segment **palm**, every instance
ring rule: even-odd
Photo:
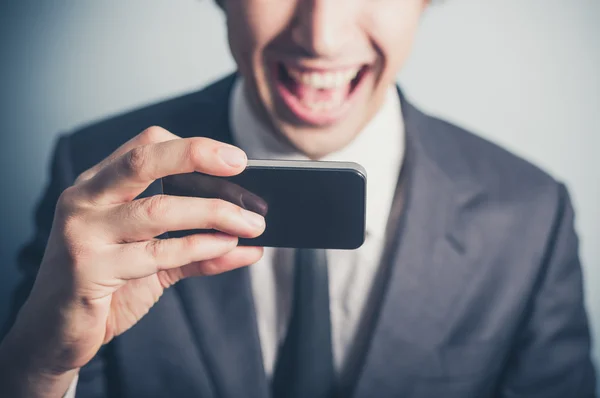
[[[106,331],[104,341],[106,343],[135,325],[150,309],[158,300],[161,296],[164,290],[180,279],[178,270],[167,270],[136,280],[131,280],[121,287],[112,295],[106,326]]]
[[[73,351],[73,356],[67,366],[71,368],[78,368],[89,362],[95,355],[103,344],[107,343],[136,324],[149,310],[161,296],[165,288],[175,282],[172,275],[158,273],[136,280],[130,280],[113,293],[92,301],[93,305],[87,306],[85,310],[86,314],[84,318],[76,318],[76,323],[66,328],[73,334],[69,339],[75,342],[71,347]],[[81,334],[85,330],[83,338]]]

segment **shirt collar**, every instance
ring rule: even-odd
[[[367,185],[366,222],[367,238],[384,239],[387,222],[396,187],[398,176],[404,155],[404,125],[398,92],[395,86],[391,86],[387,92],[385,100],[379,111],[350,144],[338,151],[330,154],[323,158],[324,161],[348,161],[355,162],[363,166],[367,173]],[[260,159],[307,160],[307,157],[271,132],[269,128],[256,117],[252,110],[245,94],[243,79],[239,77],[235,83],[230,100],[230,123],[234,142],[247,153],[249,158]]]

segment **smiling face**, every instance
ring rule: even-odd
[[[318,158],[344,147],[357,135],[378,110],[410,51],[421,15],[427,4],[428,0],[224,0],[223,5],[226,13],[230,48],[246,86],[247,95],[257,115],[299,150],[312,158]]]

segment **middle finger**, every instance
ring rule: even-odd
[[[223,200],[191,197],[182,197],[166,195],[158,195],[140,199],[113,207],[99,214],[99,218],[104,220],[115,242],[131,242],[151,239],[166,232],[200,229],[211,229],[220,231],[230,235],[246,238],[252,238],[261,234],[265,227],[265,219],[260,215]]]

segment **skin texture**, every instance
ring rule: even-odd
[[[318,158],[342,148],[354,138],[378,110],[390,85],[394,84],[398,72],[408,57],[421,16],[428,3],[423,0],[226,0],[222,4],[226,14],[230,48],[246,84],[246,92],[256,112],[275,132],[311,158]],[[364,64],[370,65],[372,72],[363,83],[365,87],[353,105],[351,112],[342,120],[327,126],[313,126],[293,119],[273,88],[273,73],[269,65],[278,61],[288,61],[310,68],[333,69],[349,65]]]
[[[134,200],[151,182],[163,176],[197,171],[218,176],[230,176],[240,173],[246,165],[246,156],[240,149],[203,138],[182,139],[159,127],[150,127],[115,151],[111,156],[85,172],[60,197],[46,250],[35,285],[14,326],[0,346],[0,391],[12,397],[54,397],[63,395],[79,368],[91,360],[101,346],[128,329],[141,319],[169,286],[186,277],[217,274],[256,262],[262,256],[262,248],[236,247],[237,237],[253,237],[261,234],[265,227],[263,218],[224,201],[162,196]],[[420,17],[427,4],[425,0],[227,0],[222,4],[226,14],[231,51],[246,82],[246,92],[256,114],[282,138],[313,159],[341,148],[351,141],[378,110],[386,92],[408,55]],[[332,69],[359,64],[368,66],[369,72],[363,79],[362,88],[345,117],[323,124],[308,123],[295,117],[276,94],[269,64],[280,61],[291,62],[303,68]],[[214,229],[222,233],[175,238],[159,241],[153,238],[167,230]]]

